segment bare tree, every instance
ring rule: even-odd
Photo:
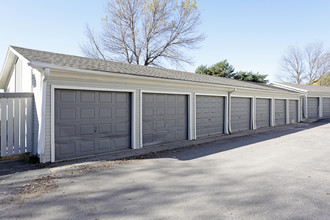
[[[101,34],[96,35],[88,25],[85,32],[87,38],[87,42],[81,46],[82,51],[87,57],[100,58],[106,60],[112,60],[143,65],[151,65],[160,66],[163,61],[167,61],[180,66],[183,63],[192,64],[192,58],[183,55],[182,49],[192,49],[198,47],[198,45],[204,38],[203,34],[198,33],[198,28],[201,22],[199,10],[196,5],[196,1],[184,0],[109,0],[106,9],[106,19],[104,19],[103,28]]]
[[[292,46],[290,46],[287,51],[285,55],[283,55],[280,63],[281,67],[281,71],[284,73],[286,80],[283,80],[282,75],[280,80],[285,81],[289,81],[297,84],[301,84],[303,79],[305,78],[305,69],[304,58],[303,54],[300,49]]]
[[[298,84],[305,83],[310,84],[314,84],[320,80],[325,74],[330,72],[330,54],[325,48],[323,43],[319,42],[314,42],[306,45],[303,51],[299,47],[290,46],[286,52],[282,57],[280,63],[281,71],[281,75],[277,76],[279,80],[284,81],[288,81],[293,82]]]
[[[309,43],[305,48],[306,59],[307,67],[307,72],[308,84],[313,84],[319,80],[325,74],[329,72],[330,72],[330,57],[329,53],[327,53],[324,47],[324,44],[319,42]]]

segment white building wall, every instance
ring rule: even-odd
[[[5,89],[6,92],[34,92],[33,109],[33,126],[32,153],[35,154],[37,153],[38,145],[38,131],[40,116],[41,108],[40,110],[41,99],[40,91],[41,85],[41,75],[39,71],[30,67],[27,60],[19,58],[16,63],[13,67],[12,73]]]
[[[6,89],[5,88],[6,92],[15,92],[16,88],[15,86],[16,86],[15,78],[15,74],[16,74],[15,68],[13,68],[10,79],[9,78],[9,82]]]
[[[27,61],[22,59],[18,59],[16,63],[17,64],[14,64],[12,72],[9,80],[7,85],[6,92],[33,92],[32,87],[32,68],[28,65]]]

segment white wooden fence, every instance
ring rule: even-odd
[[[32,121],[33,114],[33,105],[32,107],[33,99],[33,93],[0,93],[0,135],[1,157],[24,153],[31,152],[32,146],[33,119]]]

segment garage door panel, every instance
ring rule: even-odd
[[[60,89],[55,91],[55,132],[56,160],[67,159],[89,155],[100,153],[99,149],[103,149],[102,152],[110,152],[116,150],[126,149],[130,147],[130,94],[122,92],[89,91],[71,90]],[[98,141],[107,137],[111,139],[111,143],[115,143],[117,138],[125,139],[126,146],[120,144],[111,146],[105,141]],[[74,102],[67,102],[67,100],[74,100]],[[64,97],[68,94],[69,98]],[[99,146],[103,144],[106,146]]]
[[[127,117],[129,112],[128,113],[127,108],[124,108],[120,107],[115,109],[116,115],[115,113],[115,118],[125,118]]]
[[[97,141],[99,141],[98,144],[99,148],[98,146],[98,151],[100,152],[107,151],[107,149],[114,149],[114,143],[113,143],[114,141],[110,138],[101,138]]]
[[[75,126],[62,126],[59,130],[59,136],[62,137],[70,137],[75,135]]]
[[[308,109],[307,107],[308,111],[308,118],[318,118],[318,113],[319,99],[316,97],[308,97],[308,103],[307,101]]]
[[[289,119],[290,123],[294,123],[298,122],[298,101],[296,100],[289,100]]]
[[[167,109],[167,114],[169,115],[173,115],[174,117],[176,113],[176,109],[174,107],[170,107],[168,108]],[[165,112],[165,110],[163,113],[164,116]]]
[[[62,92],[57,94],[56,98],[57,104],[58,102],[65,103],[75,103],[76,101],[76,95],[74,91],[70,90],[62,90],[64,91],[60,91]]]
[[[265,127],[270,126],[270,99],[265,99],[257,98],[256,101],[256,124],[257,128]]]
[[[103,108],[99,109],[99,117],[101,118],[105,118],[103,119],[108,118],[112,118],[112,110],[107,108]]]
[[[95,141],[93,140],[86,140],[84,141],[80,141],[80,152],[85,153],[90,152],[94,153],[95,151]]]
[[[129,100],[128,98],[127,100],[127,94],[123,93],[114,93],[115,97],[116,103],[119,103],[128,104]]]
[[[196,97],[196,127],[197,137],[200,137],[212,135],[219,134],[223,133],[223,113],[224,103],[224,99],[223,97],[213,96],[199,95],[197,96]]]
[[[95,93],[94,91],[81,91],[81,97],[80,95],[81,103],[95,103],[96,100]]]
[[[93,108],[83,108],[81,109],[80,110],[80,119],[91,119],[95,118],[95,109]]]
[[[108,104],[112,102],[112,94],[111,94],[107,92],[100,92],[99,95],[99,101],[102,105],[104,103]]]
[[[63,156],[63,157],[72,155],[76,153],[76,143],[74,142],[70,142],[68,143],[56,144],[56,151],[58,154]]]
[[[187,139],[187,127],[188,123],[187,116],[188,115],[187,110],[187,100],[188,100],[186,95],[166,94],[143,94],[143,102],[142,106],[143,116],[143,145],[145,146],[158,144],[170,142]],[[182,129],[183,135],[180,134]]]
[[[323,117],[328,118],[330,117],[330,98],[323,98]]]
[[[246,130],[250,129],[251,106],[251,99],[249,98],[232,97],[231,100],[231,130],[234,131]]]
[[[275,99],[275,125],[281,125],[286,124],[286,100]]]
[[[112,125],[113,127],[112,123],[105,123],[103,124],[99,124],[99,132],[100,134],[107,133],[112,133]],[[126,133],[127,129],[128,128],[124,128],[126,129],[122,131],[125,131]],[[125,124],[125,127],[128,127],[127,126],[127,124]]]
[[[164,128],[166,123],[165,122],[164,120],[157,120],[156,123],[156,129],[163,129]]]
[[[130,144],[130,140],[125,137],[117,137],[119,138],[114,138],[115,145],[115,149],[122,149],[124,148],[125,150],[126,146],[128,146]]]
[[[128,131],[129,127],[127,123],[123,123],[117,122],[115,125],[115,134],[119,134],[123,133],[124,134],[128,133]]]
[[[95,126],[94,124],[90,124],[88,125],[80,125],[80,135],[93,135],[95,133],[94,128],[95,130]]]
[[[152,107],[148,107],[144,106],[143,111],[143,116],[149,117],[147,116],[153,116],[154,114],[154,109]]]
[[[60,110],[59,113],[59,120],[65,120],[63,121],[72,120],[76,120],[76,109],[72,108],[64,108]]]

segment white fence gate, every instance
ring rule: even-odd
[[[1,157],[24,153],[31,152],[32,146],[33,119],[32,121],[33,114],[32,112],[33,110],[33,93],[0,93],[0,135]]]

